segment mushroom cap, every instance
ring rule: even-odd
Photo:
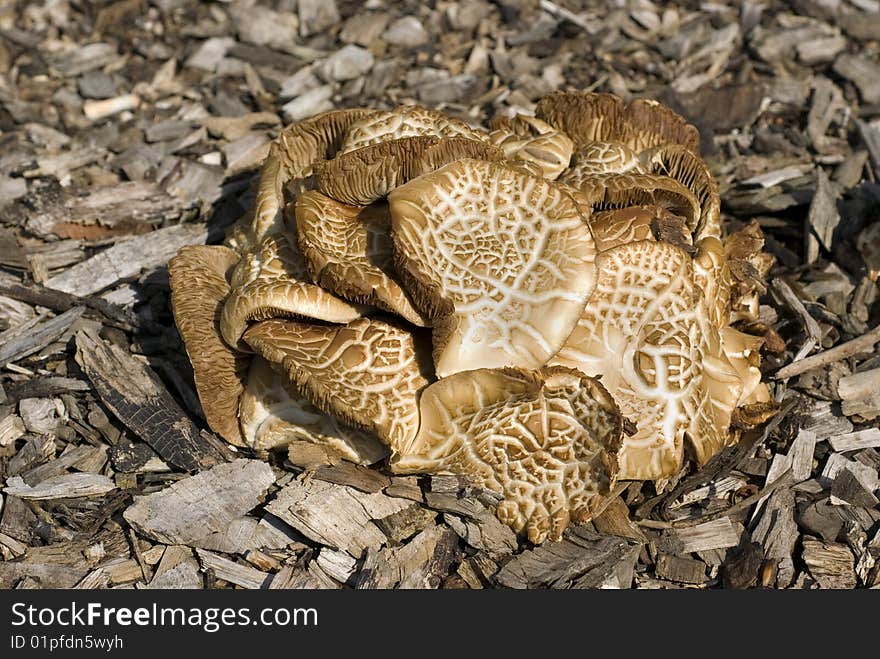
[[[331,157],[339,150],[346,135],[353,124],[374,114],[375,110],[363,109],[345,109],[328,111],[288,127],[282,131],[270,146],[269,153],[262,166],[258,184],[254,212],[249,235],[246,240],[239,236],[235,240],[244,249],[253,244],[259,244],[263,237],[283,231],[283,218],[281,212],[285,204],[284,193],[285,185],[293,180],[310,176],[314,162]]]
[[[637,421],[637,433],[624,439],[620,455],[621,479],[661,479],[675,474],[681,466],[686,432],[700,461],[708,458],[728,435],[729,416],[741,392],[738,378],[722,352],[717,328],[708,318],[705,299],[695,288],[693,259],[683,250],[666,242],[642,241],[620,245],[597,256],[598,282],[576,328],[551,363],[575,368],[590,375],[601,375],[603,383],[627,417]]]
[[[683,146],[675,144],[666,144],[645,150],[638,155],[645,171],[657,175],[667,176],[674,179],[691,190],[699,202],[701,210],[699,223],[694,228],[694,243],[706,237],[721,237],[720,199],[717,185],[706,163],[698,156]]]
[[[220,315],[222,302],[229,292],[227,276],[240,258],[232,249],[221,246],[193,245],[182,247],[169,263],[172,308],[176,325],[180,333],[193,368],[195,385],[206,419],[210,427],[229,443],[239,446],[245,445],[239,429],[237,413],[239,396],[243,392],[249,356],[231,348],[222,340],[220,330]]]
[[[619,209],[600,211],[593,214],[590,223],[590,227],[599,253],[621,245],[642,240],[652,240],[654,236],[652,230],[656,207],[633,206]]]
[[[283,235],[266,237],[258,248],[244,254],[232,275],[231,290],[223,306],[221,317],[221,330],[224,340],[231,346],[247,347],[241,345],[239,340],[250,322],[276,317],[310,318],[329,322],[342,323],[350,322],[361,315],[360,308],[311,283],[304,258],[289,238]]]
[[[390,111],[375,111],[352,124],[348,130],[341,152],[345,153],[383,142],[410,137],[456,137],[479,141],[486,141],[488,136],[483,130],[473,128],[461,120],[450,117],[441,112],[415,105],[401,105]]]
[[[739,320],[754,321],[758,320],[759,296],[766,291],[765,281],[773,262],[773,256],[763,251],[764,237],[758,221],[753,219],[750,223],[729,234],[724,243],[724,249],[731,280],[730,306],[731,312],[731,322]]]
[[[489,137],[491,143],[502,149],[507,158],[524,161],[537,166],[541,175],[549,179],[556,179],[569,165],[572,156],[573,144],[567,135],[537,118],[524,115],[518,115],[511,119],[497,115],[492,121],[493,129]]]
[[[419,423],[417,400],[419,393],[428,383],[417,355],[416,344],[411,333],[382,321],[361,318],[343,326],[314,325],[288,320],[269,320],[258,323],[248,329],[243,339],[268,361],[280,366],[297,389],[319,410],[335,415],[347,423],[373,432],[394,450],[409,443],[417,432]]]
[[[391,466],[396,473],[434,472],[472,475],[481,485],[506,497],[498,511],[499,517],[517,531],[526,529],[530,541],[540,543],[547,537],[558,540],[569,522],[588,522],[613,485],[617,470],[616,454],[622,437],[622,418],[612,398],[598,381],[566,368],[552,367],[533,371],[511,368],[462,371],[432,384],[423,391],[420,402],[421,426],[412,446],[392,455]]]
[[[315,171],[318,189],[325,194],[343,203],[356,206],[365,206],[385,197],[394,189],[415,178],[462,158],[476,158],[489,161],[499,161],[504,159],[503,152],[489,143],[465,138],[409,137],[379,143],[346,153],[315,165]]]
[[[299,440],[310,441],[330,448],[343,457],[359,464],[369,465],[384,459],[388,454],[387,447],[380,443],[377,437],[362,430],[345,426],[333,416],[325,414],[312,405],[285,376],[275,371],[267,360],[258,355],[253,357],[248,373],[246,386],[240,400],[239,415],[242,434],[248,445],[257,450],[269,450]]]
[[[369,304],[399,315],[413,324],[425,326],[429,323],[416,309],[407,295],[393,277],[393,254],[387,205],[381,208],[349,206],[336,201],[317,191],[309,191],[299,196],[296,202],[296,223],[300,249],[307,263],[311,277],[319,286],[353,302]]]
[[[604,174],[645,173],[645,169],[636,151],[622,143],[600,142],[588,142],[578,151],[573,154],[570,168],[573,177],[582,180],[587,177]]]
[[[623,174],[583,175],[577,168],[568,170],[559,177],[561,182],[578,189],[590,200],[593,211],[623,208],[630,206],[658,206],[684,218],[689,230],[693,230],[699,223],[701,210],[698,199],[688,188],[670,177],[635,173]]]
[[[540,100],[536,108],[536,116],[569,135],[574,143],[576,150],[580,150],[586,143],[595,141],[623,143],[637,152],[664,144],[679,144],[699,154],[700,139],[699,131],[682,117],[657,101],[637,98],[627,105],[617,96],[601,93],[565,92],[555,92]]]
[[[464,159],[395,189],[389,196],[393,238],[399,274],[418,307],[434,321],[434,359],[438,378],[463,370],[509,366],[539,368],[558,350],[576,323],[595,281],[593,238],[572,197],[555,183],[500,164]]]

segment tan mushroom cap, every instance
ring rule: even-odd
[[[250,322],[276,317],[288,317],[309,318],[337,323],[347,323],[359,317],[362,309],[330,293],[311,282],[303,256],[286,235],[268,236],[258,248],[244,254],[232,276],[231,291],[223,306],[221,318],[221,329],[224,340],[231,346],[239,346],[239,340]]]
[[[486,141],[488,136],[483,130],[473,128],[464,122],[438,111],[414,105],[401,105],[390,111],[376,111],[352,124],[347,133],[341,152],[345,153],[383,142],[410,137],[456,137],[479,141]]]
[[[508,159],[520,160],[538,166],[541,175],[552,180],[557,178],[569,165],[572,156],[573,144],[567,135],[537,118],[524,115],[518,115],[511,119],[499,116],[492,120],[493,129],[489,138],[491,143],[501,148]]]
[[[317,191],[309,191],[299,196],[296,202],[296,223],[300,249],[306,260],[312,280],[322,287],[350,301],[374,305],[387,311],[392,312],[417,325],[425,326],[429,323],[415,308],[407,295],[390,274],[394,272],[390,224],[387,207],[361,207],[345,205]]]
[[[658,206],[684,218],[689,229],[693,230],[699,223],[701,211],[698,199],[688,188],[670,177],[648,174],[620,174],[582,175],[578,169],[569,169],[560,176],[559,181],[578,189],[590,200],[594,211],[622,208],[630,206]]]
[[[482,369],[457,373],[426,387],[420,399],[421,427],[411,448],[392,456],[391,468],[398,473],[428,472],[471,475],[483,486],[506,497],[498,510],[499,518],[517,531],[526,529],[529,540],[538,544],[548,537],[557,541],[570,522],[588,522],[614,483],[617,469],[616,455],[622,436],[622,418],[612,398],[599,382],[573,370],[555,367],[531,371],[520,369]]]
[[[657,207],[646,207],[636,206],[624,208],[597,212],[592,215],[590,226],[596,244],[597,252],[603,252],[620,245],[643,240],[652,240],[654,237],[652,229],[656,214]]]
[[[656,101],[644,99],[636,99],[627,105],[617,96],[601,93],[565,92],[555,92],[540,100],[536,108],[536,116],[568,134],[574,142],[575,150],[579,150],[589,142],[612,142],[624,144],[637,152],[664,144],[679,144],[698,154],[700,143],[699,131],[678,114]]]
[[[505,159],[502,150],[487,143],[464,138],[410,137],[380,143],[349,152],[315,165],[317,188],[325,194],[343,203],[355,206],[365,206],[385,197],[394,189],[417,177],[435,170],[447,164],[463,158],[476,158],[489,161],[499,161]]]
[[[738,376],[722,352],[717,327],[710,321],[707,306],[716,303],[701,296],[695,285],[693,260],[684,250],[664,242],[642,241],[620,245],[597,256],[598,283],[575,330],[551,363],[576,368],[585,373],[598,376],[619,405],[622,413],[637,422],[637,434],[625,438],[620,454],[621,479],[661,479],[675,474],[681,466],[686,432],[700,462],[713,453],[728,436],[729,416],[741,394]]]
[[[572,179],[581,180],[587,177],[604,174],[643,173],[647,173],[637,152],[624,144],[607,142],[589,142],[578,151],[573,154],[570,169]]]
[[[284,188],[289,182],[310,176],[314,162],[332,157],[341,147],[346,135],[353,124],[374,114],[376,110],[362,109],[330,110],[288,127],[273,142],[261,169],[253,217],[248,235],[235,237],[243,250],[252,244],[258,244],[265,236],[283,232]]]
[[[699,202],[701,210],[699,223],[694,228],[694,242],[710,237],[720,238],[721,232],[720,201],[717,184],[704,161],[698,156],[683,146],[674,144],[668,144],[647,149],[638,155],[645,171],[657,175],[668,176],[690,189]]]
[[[172,307],[176,325],[183,339],[193,369],[196,388],[208,425],[229,443],[239,446],[245,446],[239,429],[237,415],[239,398],[243,390],[249,357],[231,348],[223,342],[220,332],[220,313],[222,302],[229,292],[227,275],[238,261],[238,255],[232,250],[222,246],[193,245],[184,247],[169,261],[169,267]]]
[[[256,450],[268,450],[286,445],[297,440],[310,441],[330,448],[343,457],[359,464],[369,465],[384,459],[388,454],[388,449],[372,434],[344,425],[333,416],[325,414],[312,405],[285,376],[275,371],[268,361],[258,355],[253,357],[248,374],[246,387],[240,399],[239,416],[242,433],[247,444]]]
[[[389,196],[393,237],[399,273],[418,307],[434,320],[434,360],[438,378],[463,370],[509,366],[539,368],[559,349],[577,322],[595,280],[593,239],[572,197],[555,183],[497,163],[465,159],[395,189]]]
[[[417,400],[419,393],[428,383],[420,364],[412,334],[382,321],[361,318],[344,326],[320,326],[285,320],[267,320],[252,326],[243,337],[259,354],[272,363],[279,364],[299,391],[319,410],[335,415],[347,423],[373,432],[393,449],[410,444],[418,429],[419,421]]]

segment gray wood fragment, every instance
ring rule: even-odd
[[[115,483],[105,476],[97,474],[79,473],[72,473],[47,479],[32,487],[26,484],[21,477],[15,476],[8,479],[7,484],[3,491],[7,494],[16,496],[28,500],[44,500],[99,496],[116,489]]]

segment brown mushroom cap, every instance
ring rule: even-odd
[[[672,178],[649,174],[622,174],[582,175],[578,169],[569,169],[560,176],[560,181],[579,190],[590,200],[593,211],[623,208],[631,206],[658,206],[684,218],[688,229],[693,230],[699,223],[701,210],[699,202],[695,195],[686,187]]]
[[[239,446],[245,445],[239,429],[237,416],[239,395],[243,392],[249,356],[232,349],[222,341],[220,330],[220,314],[222,302],[229,292],[227,275],[239,260],[238,255],[230,249],[220,246],[193,245],[181,248],[169,263],[171,299],[174,318],[192,365],[197,392],[209,426],[229,443]]]
[[[288,237],[279,235],[266,237],[258,248],[243,255],[232,276],[231,291],[223,306],[221,318],[221,329],[224,340],[231,346],[240,346],[239,340],[250,322],[275,317],[290,317],[309,318],[338,323],[350,322],[361,315],[361,309],[311,283],[304,258]]]
[[[589,142],[573,155],[570,169],[572,178],[582,180],[588,177],[605,174],[645,173],[645,169],[636,151],[621,143],[599,142]]]
[[[353,124],[374,114],[375,110],[363,109],[347,109],[325,112],[286,128],[272,144],[260,174],[253,217],[250,228],[249,240],[244,241],[238,236],[238,242],[243,242],[242,248],[261,241],[262,237],[283,231],[283,220],[281,212],[285,204],[284,189],[288,182],[311,175],[313,163],[331,157],[339,150],[349,129]]]
[[[576,152],[588,143],[593,141],[623,143],[637,152],[664,144],[679,144],[699,154],[700,139],[698,130],[679,115],[656,101],[644,99],[637,99],[626,105],[622,99],[611,94],[572,92],[555,92],[540,100],[536,108],[536,116],[568,134],[574,142]]]
[[[637,422],[637,434],[625,438],[620,455],[621,479],[656,479],[672,476],[681,466],[686,432],[700,461],[711,455],[727,437],[731,413],[741,393],[738,377],[722,352],[717,328],[709,319],[707,305],[716,304],[695,290],[693,259],[683,250],[665,242],[643,241],[620,245],[597,256],[598,282],[578,325],[551,363],[576,368],[590,375],[601,375],[603,384],[618,403],[623,414]]]
[[[385,197],[394,189],[415,178],[462,158],[476,158],[489,161],[500,161],[505,157],[502,151],[488,143],[464,138],[410,137],[380,143],[349,152],[315,165],[315,171],[318,189],[325,194],[343,203],[355,206],[365,206]]]
[[[653,240],[652,225],[656,214],[655,207],[646,207],[637,206],[597,212],[592,215],[590,225],[598,252],[603,252],[620,245],[643,240]]]
[[[488,136],[484,131],[470,127],[466,123],[435,110],[413,105],[402,105],[390,111],[376,111],[352,124],[347,133],[341,152],[345,153],[383,142],[410,137],[456,137],[479,141],[486,141]]]
[[[518,115],[511,119],[499,116],[492,120],[493,129],[489,138],[491,143],[502,149],[507,158],[523,161],[538,166],[541,175],[552,180],[557,178],[569,165],[572,154],[573,144],[567,135],[537,118],[524,115]]]
[[[509,366],[539,368],[558,350],[576,323],[594,283],[594,242],[572,197],[552,182],[497,163],[465,159],[414,180],[389,194],[397,269],[418,307],[434,321],[434,358],[438,378],[463,370]]]
[[[388,454],[387,448],[374,436],[364,431],[346,426],[332,416],[319,411],[300,393],[285,376],[275,371],[265,359],[257,355],[253,357],[248,374],[246,387],[240,399],[239,418],[243,436],[248,445],[258,450],[267,450],[288,444],[297,440],[309,441],[329,447],[346,459],[360,464],[369,465],[384,459]]]
[[[773,256],[762,251],[764,244],[764,235],[756,219],[732,233],[724,240],[724,249],[731,280],[731,292],[730,296],[731,322],[738,320],[754,321],[758,319],[759,303],[759,296],[766,291],[765,281],[773,262]]]
[[[317,191],[309,191],[299,196],[296,202],[296,220],[299,245],[306,260],[312,279],[322,287],[348,300],[372,305],[397,314],[416,325],[427,326],[427,321],[415,308],[407,295],[391,275],[393,271],[393,259],[388,208],[360,207],[345,205]]]
[[[673,143],[647,149],[639,154],[640,161],[647,172],[672,178],[690,189],[699,202],[701,210],[699,223],[694,228],[694,243],[706,237],[720,238],[720,199],[717,185],[704,161],[685,147]]]
[[[506,500],[499,506],[498,516],[517,531],[526,529],[530,540],[538,544],[548,537],[558,540],[570,521],[581,522],[589,520],[614,483],[617,469],[616,453],[621,442],[622,418],[612,398],[598,381],[573,370],[556,367],[532,371],[510,368],[494,370],[482,369],[457,373],[432,384],[423,391],[420,402],[421,426],[412,446],[393,455],[391,466],[396,473],[430,472],[472,475],[482,486],[503,494]]]
[[[269,320],[258,323],[247,330],[243,338],[265,359],[281,366],[297,389],[319,410],[335,415],[347,423],[373,432],[394,449],[408,444],[417,433],[419,421],[417,400],[419,393],[428,383],[419,362],[413,337],[409,332],[380,321],[362,318],[343,326],[320,326],[285,320]]]

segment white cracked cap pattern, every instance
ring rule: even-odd
[[[434,319],[434,359],[438,378],[463,370],[514,365],[529,368],[540,367],[558,350],[576,323],[595,281],[594,248],[592,236],[571,196],[551,182],[499,164],[463,159],[393,190],[389,197],[398,267],[417,304]]]

